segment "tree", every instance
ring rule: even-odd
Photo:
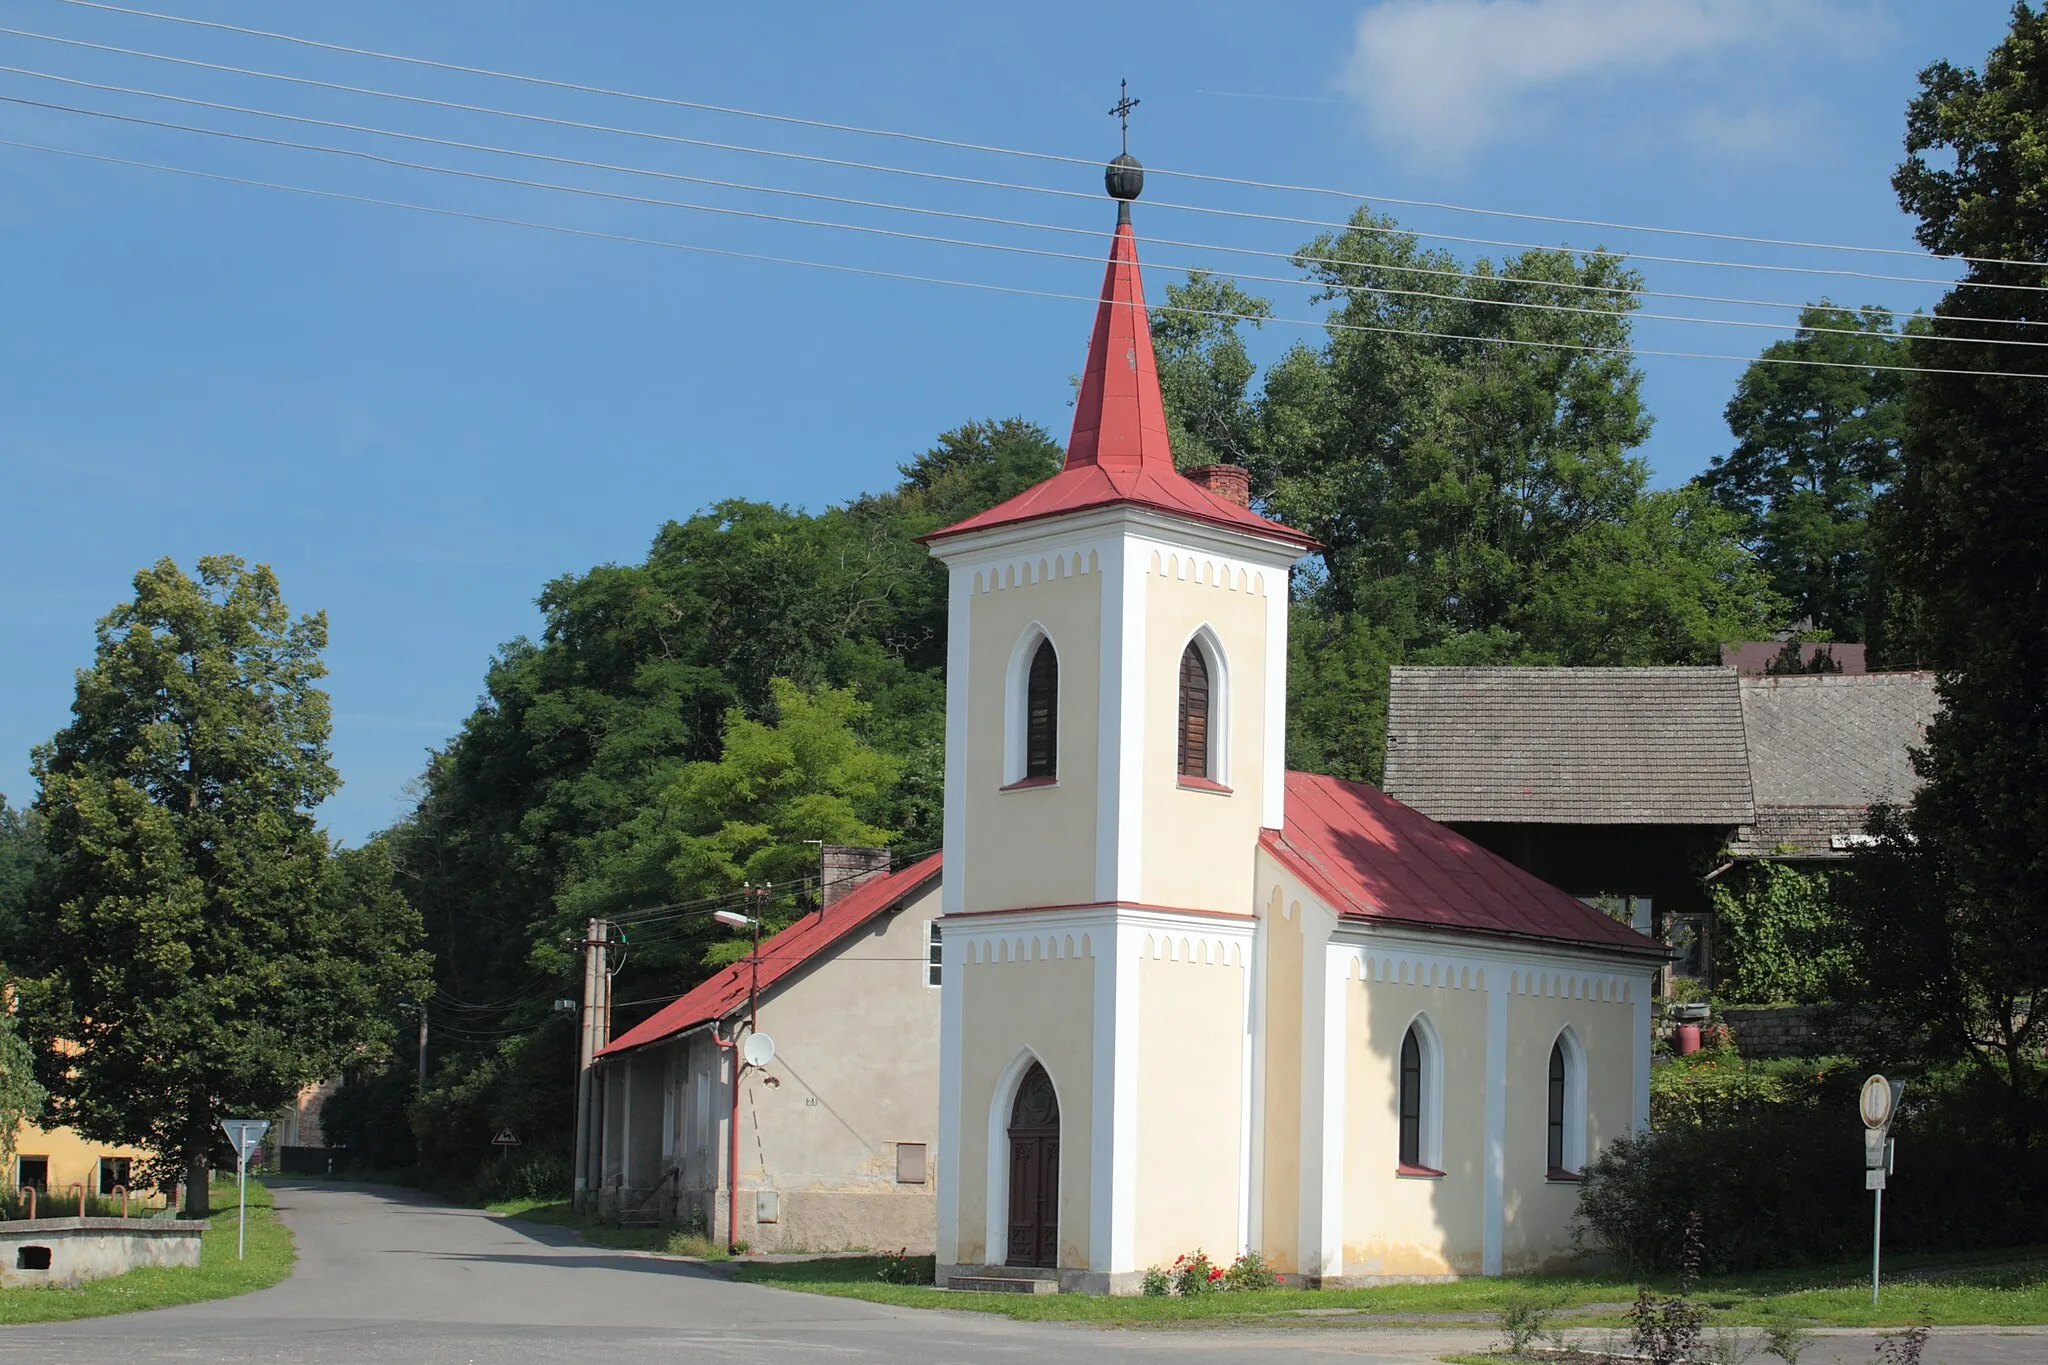
[[[1640,279],[1613,253],[1531,250],[1497,265],[1423,250],[1390,219],[1360,208],[1345,231],[1304,244],[1296,262],[1332,305],[1324,344],[1293,347],[1268,369],[1255,393],[1239,320],[1266,317],[1266,302],[1202,275],[1168,294],[1194,313],[1159,312],[1151,322],[1173,438],[1195,444],[1182,463],[1221,457],[1249,466],[1254,496],[1268,513],[1316,536],[1325,546],[1297,575],[1290,682],[1290,761],[1343,775],[1376,779],[1381,769],[1389,670],[1394,664],[1653,664],[1709,661],[1722,640],[1754,637],[1784,610],[1737,537],[1739,521],[1695,492],[1648,490],[1648,467],[1633,453],[1650,431],[1628,329]]]
[[[189,1212],[204,1215],[216,1120],[230,1111],[270,1113],[308,1083],[389,1042],[379,1002],[417,990],[425,966],[412,950],[417,918],[392,887],[389,862],[377,847],[333,855],[311,812],[338,784],[328,760],[329,703],[319,687],[325,616],[291,618],[271,570],[218,555],[201,559],[196,582],[167,558],[134,578],[135,597],[100,620],[94,666],[79,673],[70,724],[33,754],[47,863],[30,906],[21,1015],[56,1117],[91,1138],[147,1146],[185,1177]]]
[[[1737,445],[1728,455],[1715,458],[1697,481],[1721,505],[1741,515],[1743,536],[1804,628],[1843,641],[1863,641],[1869,591],[1868,532],[1871,503],[1896,477],[1904,376],[1894,369],[1905,356],[1892,315],[1879,308],[1841,309],[1823,301],[1802,311],[1796,336],[1773,344],[1744,373],[1724,413]]]
[[[1909,376],[1900,475],[1877,517],[1880,549],[1891,582],[1910,599],[1908,651],[1937,672],[1942,709],[1914,762],[1923,782],[1906,810],[1880,813],[1872,827],[1881,839],[1860,876],[1852,924],[1865,975],[1860,1003],[1918,1061],[1967,1060],[2004,1089],[2010,1135],[2022,1152],[2038,1130],[2048,1085],[2040,1054],[2048,1038],[2048,947],[2048,537],[2048,363],[2035,348],[1983,346],[1985,339],[2032,339],[2048,311],[2048,198],[2048,19],[2019,3],[2009,33],[1980,73],[1938,62],[1925,70],[1908,113],[1907,158],[1893,179],[1902,206],[1919,219],[1918,238],[1932,252],[1966,258],[1965,276],[1944,298],[1910,354],[1927,369]]]
[[[10,806],[4,795],[0,795],[0,965],[9,962],[15,955],[20,927],[41,855],[40,833],[32,812]]]
[[[1270,314],[1270,302],[1243,291],[1235,282],[1194,269],[1184,282],[1167,285],[1167,306],[1151,314],[1151,331],[1162,395],[1168,415],[1170,441],[1177,465],[1183,469],[1221,462],[1249,467],[1262,455],[1256,407],[1248,393],[1257,369],[1246,348],[1239,325],[1247,321],[1255,328]]]

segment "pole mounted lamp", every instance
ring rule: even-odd
[[[720,1045],[733,1049],[732,1099],[728,1127],[728,1251],[738,1252],[737,1218],[738,1210],[738,1135],[740,1080],[745,1068],[766,1066],[774,1055],[772,1040],[757,1031],[761,924],[759,915],[750,916],[730,909],[718,909],[710,916],[717,922],[737,929],[752,929],[754,949],[748,959],[751,973],[748,1006],[748,1036],[743,1047],[739,1045],[736,1034],[733,1042]],[[750,884],[745,889],[750,898],[765,899],[769,888],[752,888]]]

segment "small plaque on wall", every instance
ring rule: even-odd
[[[896,1146],[896,1181],[903,1184],[925,1184],[928,1179],[928,1145],[924,1143],[912,1143],[898,1142]]]

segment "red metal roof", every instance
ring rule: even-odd
[[[1134,236],[1129,222],[1120,222],[1113,239],[1064,464],[1060,473],[984,512],[924,537],[927,541],[1040,518],[1118,504],[1135,505],[1288,542],[1305,549],[1316,546],[1312,538],[1241,507],[1182,476],[1175,468],[1156,368]]]
[[[1261,844],[1344,918],[1401,922],[1420,927],[1528,938],[1664,956],[1664,947],[1369,785],[1317,774],[1287,773],[1285,828],[1263,832]]]
[[[759,984],[764,991],[920,889],[940,872],[942,854],[933,854],[902,869],[864,882],[819,913],[809,914],[762,942]],[[735,1013],[745,1003],[754,980],[750,966],[744,962],[729,966],[607,1045],[598,1055],[617,1054],[660,1041]]]

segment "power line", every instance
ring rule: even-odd
[[[935,181],[1097,202],[1099,194],[736,144],[465,103],[231,65],[0,26],[1,34],[196,68],[421,105],[669,143]],[[1577,254],[1676,265],[1907,284],[1947,289],[1954,281],[1818,266],[1799,266],[1658,255],[1481,237],[1154,200],[1151,208],[1338,231],[1397,236],[1520,250],[1571,250]],[[2048,293],[2048,286],[1979,281],[1982,288]]]
[[[931,284],[1018,296],[1099,304],[1098,296],[810,260],[563,225],[283,183],[2,138],[0,146],[346,202],[407,210],[437,216],[769,264],[782,265],[905,282]],[[2048,378],[2032,372],[1842,362],[1790,357],[1752,356],[1624,347],[1603,347],[1532,339],[1486,336],[1323,320],[1255,316],[1236,312],[1157,304],[1150,311],[1348,332],[1380,334],[1583,353],[1630,359],[1639,356],[1914,373],[1949,374],[1987,378]]]
[[[0,65],[0,71],[82,88],[159,100],[183,105],[447,147],[754,193],[785,196],[856,207],[1100,239],[1102,230],[760,184],[583,159],[294,114],[64,76],[33,69]],[[1647,298],[1662,298],[1745,307],[1804,310],[1811,305],[1794,301],[1749,299],[1573,281],[1539,281],[1484,272],[1376,262],[1372,268],[1387,272]],[[1140,233],[1141,243],[1289,261],[1304,265],[1355,266],[1342,258],[1163,237]],[[2048,326],[2048,320],[1957,319],[2030,326]],[[1351,289],[1363,287],[1337,284],[1328,287]]]
[[[386,166],[524,188],[716,215],[851,232],[917,242],[1095,264],[1101,256],[959,238],[646,196],[477,171],[397,158],[359,149],[274,138],[10,96],[0,95],[2,103],[266,146],[360,159]],[[1215,271],[1220,276],[1245,282],[1413,298],[1487,307],[1602,317],[1629,316],[1623,310],[1514,299],[1477,299],[1470,296],[1234,271]],[[1787,332],[1799,331],[1901,340],[1898,334],[1820,325],[1635,312],[1642,320]],[[2011,338],[1926,336],[1925,340],[1968,345],[2048,347],[2048,342]],[[527,155],[596,169],[619,169],[545,154],[504,151],[505,155]],[[1187,272],[1202,269],[1173,262],[1153,262],[1155,267]],[[503,151],[474,144],[451,143],[474,150]],[[1519,284],[1542,285],[1542,281],[1518,280]],[[347,125],[359,131],[380,131]],[[0,71],[19,71],[2,65]]]
[[[77,7],[273,40],[315,49],[574,92],[829,131],[899,140],[923,145],[1064,164],[1096,166],[1100,159],[1007,147],[681,99],[338,44],[292,34],[110,4],[97,0],[62,0]],[[1150,174],[1246,188],[1312,194],[1524,221],[1798,249],[1892,256],[1926,260],[1959,260],[1967,263],[2048,267],[2048,262],[1962,255],[1946,256],[1915,249],[1812,241],[1544,214],[1471,205],[1159,167],[1147,169]]]

